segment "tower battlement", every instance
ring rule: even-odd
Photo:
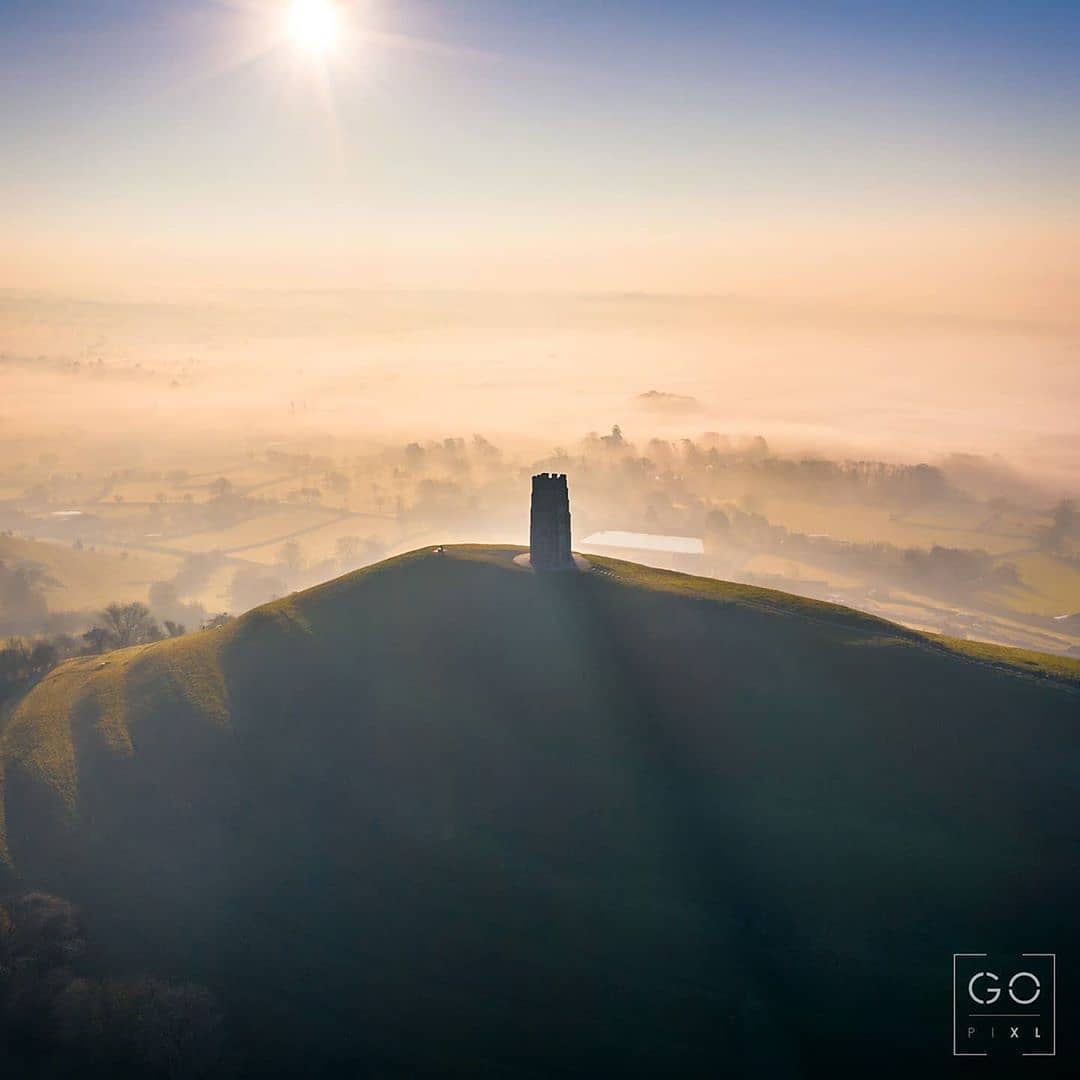
[[[567,569],[574,565],[571,553],[571,522],[566,474],[543,473],[533,475],[530,532],[530,562],[535,570],[550,570]]]

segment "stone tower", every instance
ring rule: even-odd
[[[574,563],[571,553],[571,522],[566,474],[541,473],[532,477],[531,525],[530,532],[530,563],[535,570],[555,570],[572,568]]]

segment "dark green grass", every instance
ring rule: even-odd
[[[259,609],[223,630],[60,668],[24,701],[4,733],[6,837],[12,871],[82,902],[112,964],[208,982],[228,1005],[236,1060],[259,1074],[371,1068],[379,1075],[820,1075],[846,1068],[900,1076],[949,1064],[952,952],[1011,949],[1077,951],[1079,755],[1072,674],[955,653],[952,646],[853,611],[771,592],[595,559],[605,572],[542,578],[512,565],[517,549],[465,547],[413,553]]]

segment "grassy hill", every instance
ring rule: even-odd
[[[46,888],[82,905],[104,968],[195,980],[212,988],[226,1005],[232,1066],[265,1074],[349,1068],[374,1075],[816,1075],[851,1064],[895,1075],[949,1064],[952,952],[1019,949],[1077,953],[1080,663],[928,637],[847,609],[762,590],[593,558],[593,573],[540,578],[512,564],[518,549],[462,547],[411,553],[255,610],[222,629],[61,665],[19,703],[0,737],[0,857],[9,883]]]

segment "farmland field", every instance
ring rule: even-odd
[[[770,522],[782,525],[795,532],[825,535],[857,543],[885,542],[901,547],[927,547],[935,545],[981,549],[994,554],[1004,553],[1030,545],[1030,541],[1019,531],[986,532],[976,529],[976,518],[986,520],[986,508],[927,504],[904,516],[883,507],[848,504],[833,505],[825,502],[769,499],[764,511]]]
[[[349,537],[357,538],[362,546],[370,541],[385,548],[398,536],[398,524],[391,519],[386,519],[357,515],[336,518],[321,527],[296,538],[308,561],[320,561],[334,556],[337,552],[338,540]],[[264,545],[243,550],[243,559],[268,565],[277,559],[281,541],[273,541]]]
[[[1008,591],[1007,605],[1015,611],[1052,616],[1080,612],[1080,570],[1058,558],[1038,552],[1030,552],[1011,559],[1018,566],[1024,586],[1021,590],[1014,588]]]
[[[46,591],[48,607],[53,611],[76,611],[99,608],[112,601],[146,600],[149,585],[155,581],[170,578],[179,564],[177,557],[147,552],[129,552],[114,548],[76,550],[68,544],[0,535],[0,562],[13,566],[23,563],[37,563],[61,584]]]
[[[293,533],[322,523],[333,517],[333,512],[311,508],[296,507],[275,509],[222,529],[201,531],[169,540],[169,546],[193,552],[221,551],[226,552],[240,550],[283,540]]]

